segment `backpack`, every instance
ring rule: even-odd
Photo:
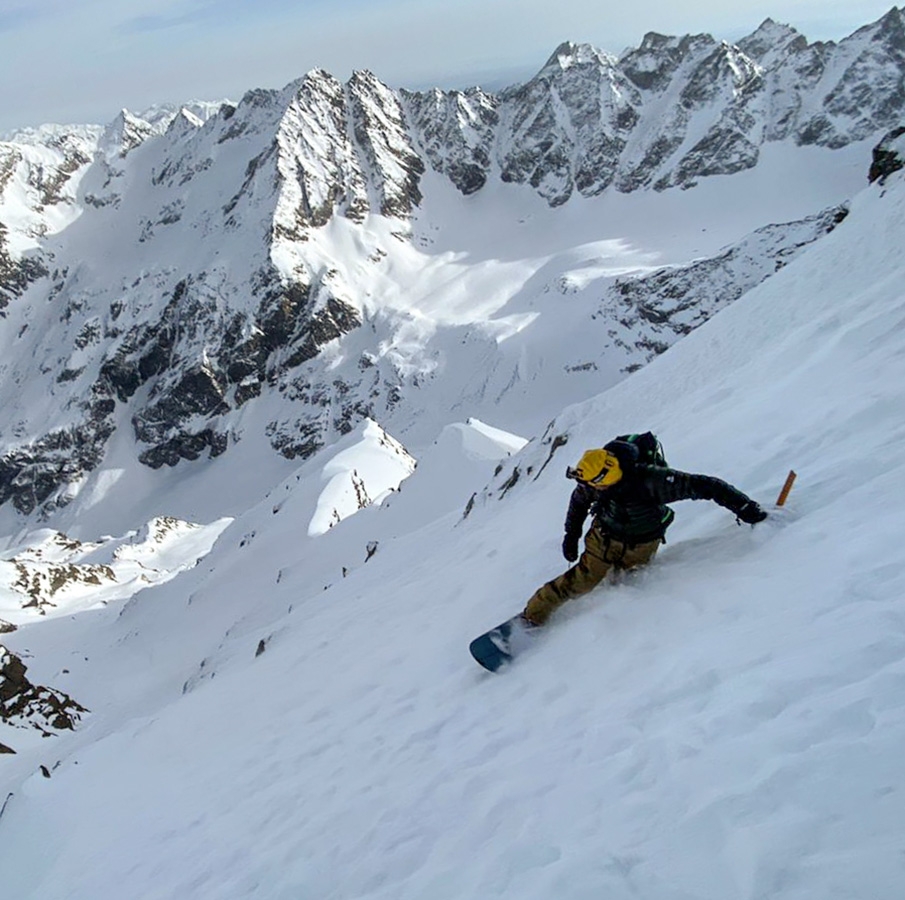
[[[616,436],[615,440],[622,441],[633,444],[639,450],[638,464],[664,467],[668,466],[662,446],[656,436],[651,431],[641,433]]]

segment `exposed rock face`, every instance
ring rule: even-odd
[[[95,565],[52,564],[39,567],[20,562],[15,564],[18,576],[13,588],[27,595],[30,599],[23,608],[32,607],[40,609],[51,604],[53,596],[63,588],[72,585],[90,585],[97,586],[116,581],[113,570],[109,566]]]
[[[83,563],[80,558],[89,548],[61,533],[53,533],[44,543],[21,553],[11,560],[0,562],[0,566],[12,568],[14,579],[10,578],[10,587],[22,596],[22,608],[34,610],[41,614],[57,604],[60,595],[72,588],[97,588],[115,583],[118,579],[111,565]]]
[[[387,240],[408,242],[430,169],[470,196],[495,181],[528,186],[553,206],[612,190],[689,188],[704,178],[751,169],[771,140],[836,148],[890,131],[905,117],[905,29],[902,11],[895,10],[841,42],[812,44],[792,28],[769,21],[735,46],[704,35],[646,35],[641,45],[617,58],[584,44],[563,43],[533,79],[495,95],[482,91],[393,91],[368,72],[356,72],[346,84],[318,69],[281,90],[250,90],[238,104],[195,104],[136,116],[124,110],[107,128],[46,128],[0,143],[0,324],[10,330],[2,379],[13,398],[0,422],[0,500],[25,514],[49,512],[69,502],[82,479],[100,464],[112,435],[126,422],[136,443],[135,457],[151,469],[220,456],[242,435],[241,415],[264,395],[277,396],[293,410],[273,412],[266,432],[275,450],[289,457],[306,457],[368,417],[380,419],[406,405],[406,386],[429,382],[440,363],[412,367],[352,335],[367,321],[380,343],[373,312]],[[609,298],[644,330],[660,314],[674,335],[702,320],[690,306],[668,302],[682,293],[672,272],[628,314],[636,286],[624,285]],[[893,145],[878,150],[877,176],[896,159]],[[330,365],[320,361],[342,343],[344,348]]]
[[[22,294],[29,285],[49,273],[39,257],[27,257],[16,260],[12,257],[8,248],[8,231],[5,225],[0,221],[0,315],[9,302]]]
[[[90,471],[101,461],[107,440],[115,429],[111,416],[114,406],[111,400],[89,398],[75,405],[84,418],[73,426],[53,431],[23,447],[12,449],[0,457],[0,503],[11,501],[19,512],[26,514],[31,513],[51,498],[60,487],[77,481],[86,471]],[[64,503],[66,498],[57,498]]]
[[[277,165],[281,179],[284,202],[278,210],[274,228],[276,237],[291,241],[304,240],[306,228],[323,226],[338,212],[359,223],[369,211],[367,180],[353,148],[345,89],[342,83],[324,71],[314,70],[301,81],[282,118],[277,139],[279,151]]]
[[[560,46],[538,75],[531,82],[503,94],[504,142],[501,147],[501,176],[504,181],[528,183],[537,190],[553,205],[564,203],[576,189],[587,196],[598,193],[611,183],[631,130],[637,123],[641,97],[618,68],[616,60],[587,46],[566,44]]]
[[[63,730],[73,730],[87,710],[65,693],[47,687],[33,685],[26,676],[27,668],[19,657],[0,644],[0,720],[14,727],[38,729],[45,737]]]
[[[862,140],[875,134],[878,124],[886,130],[901,121],[905,90],[903,67],[905,63],[905,12],[893,7],[878,23],[861,29],[845,42],[827,52],[825,63],[820,74],[824,76],[832,71],[831,67],[841,62],[844,67],[842,75],[822,99],[817,110],[801,117],[796,134],[800,143],[812,143],[839,148],[855,140]]]
[[[402,91],[401,95],[414,131],[418,134],[422,151],[433,169],[447,176],[464,195],[473,194],[485,185],[491,165],[495,135],[499,120],[499,100],[477,87],[463,92],[445,92],[438,89],[422,93]]]
[[[30,284],[48,275],[48,256],[39,243],[54,227],[48,219],[67,221],[76,213],[75,187],[81,174],[92,161],[99,129],[87,127],[69,132],[57,127],[49,127],[46,133],[25,132],[17,136],[16,143],[0,143],[0,313],[11,301],[20,296]],[[3,198],[16,199],[16,227],[5,223],[2,214]]]
[[[642,360],[634,359],[627,367],[628,371],[636,369],[668,348],[680,337],[688,333],[793,260],[807,246],[830,232],[847,217],[848,209],[842,205],[799,222],[768,226],[757,231],[744,241],[727,249],[716,257],[677,267],[668,267],[640,277],[617,279],[602,303],[598,316],[615,320],[627,335],[633,335],[633,348],[644,353]],[[611,337],[618,348],[621,337],[611,329]]]
[[[905,126],[890,131],[873,151],[873,158],[869,173],[869,181],[883,183],[889,175],[905,167]]]
[[[378,211],[385,216],[405,216],[420,204],[422,198],[419,181],[426,167],[415,150],[408,132],[402,107],[398,97],[369,72],[354,73],[349,85],[349,97],[355,140],[363,155],[379,202]]]

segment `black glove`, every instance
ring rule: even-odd
[[[762,521],[767,518],[767,514],[754,500],[750,500],[736,511],[737,518],[742,522],[753,525]]]
[[[562,553],[566,560],[570,562],[575,562],[579,556],[579,542],[580,536],[566,533],[563,540],[562,547]]]

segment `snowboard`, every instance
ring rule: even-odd
[[[470,653],[479,664],[491,672],[496,672],[513,660],[513,658],[530,646],[540,626],[531,625],[520,613],[474,639],[469,646]]]

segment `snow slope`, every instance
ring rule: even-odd
[[[472,441],[439,440],[398,492],[313,539],[306,537],[328,450],[315,457],[229,526],[201,565],[127,603],[23,626],[3,640],[28,659],[34,679],[66,689],[92,711],[77,732],[45,740],[1,732],[20,752],[0,763],[0,858],[4,895],[15,898],[333,898],[520,898],[695,900],[854,898],[896,900],[905,879],[905,629],[902,482],[905,471],[905,271],[905,182],[900,173],[855,197],[850,215],[835,231],[649,365],[603,394],[570,408],[494,473],[495,461],[456,499],[438,488],[475,460]],[[481,672],[466,655],[468,639],[518,609],[536,585],[561,571],[560,528],[570,490],[561,470],[582,451],[619,431],[655,428],[676,468],[719,474],[769,505],[790,466],[800,473],[790,506],[751,530],[712,504],[684,504],[655,565],[570,605],[534,651],[500,677]]]

